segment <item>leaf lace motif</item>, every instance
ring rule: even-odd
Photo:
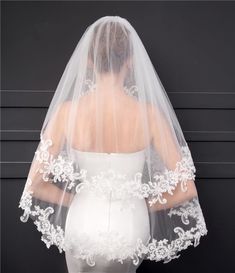
[[[84,88],[81,89],[79,94],[78,97],[80,98],[90,93],[94,92],[97,88],[97,87],[96,83],[92,80],[88,78],[82,83],[84,84]],[[128,85],[130,86],[125,85],[124,87],[124,91],[127,95],[132,97],[138,100],[139,98],[139,89],[137,85]],[[80,79],[81,82],[84,80]]]
[[[49,206],[45,209],[42,209],[38,206],[32,207],[32,191],[25,190],[18,206],[24,210],[24,214],[19,218],[23,222],[27,222],[29,215],[36,216],[34,223],[37,227],[38,231],[42,232],[41,240],[45,243],[48,249],[52,245],[58,246],[59,252],[70,250],[73,251],[73,245],[76,249],[75,257],[85,259],[88,265],[93,266],[95,265],[95,258],[96,254],[103,255],[108,261],[113,260],[118,260],[121,264],[126,258],[131,258],[136,266],[139,262],[139,258],[143,257],[156,262],[162,260],[166,263],[174,259],[179,257],[178,252],[185,249],[192,244],[195,248],[199,243],[200,237],[207,234],[207,230],[203,215],[197,198],[187,201],[181,206],[170,209],[168,214],[171,218],[172,215],[180,216],[183,223],[186,227],[189,223],[189,218],[192,218],[196,220],[196,225],[189,230],[185,230],[181,227],[175,227],[174,231],[178,236],[178,238],[170,242],[166,239],[156,241],[154,238],[145,245],[140,238],[136,240],[136,245],[132,246],[117,232],[99,232],[95,241],[89,237],[89,234],[82,234],[78,241],[65,241],[65,234],[63,229],[58,225],[55,227],[48,219],[49,215],[54,212],[53,208]],[[27,184],[31,185],[32,182],[29,178],[26,183]]]
[[[158,202],[162,204],[167,203],[167,199],[163,197],[163,193],[168,193],[173,195],[173,190],[175,190],[179,182],[183,192],[187,192],[187,180],[195,180],[195,175],[196,169],[193,162],[192,158],[191,153],[187,145],[181,147],[182,157],[181,161],[177,161],[175,170],[170,170],[165,168],[164,174],[158,173],[154,176],[155,182],[149,181],[150,182],[144,186],[146,193],[152,197],[149,201],[150,206]]]
[[[51,139],[44,139],[41,135],[41,141],[39,149],[35,152],[36,158],[43,166],[37,170],[42,174],[43,181],[50,181],[50,176],[53,175],[53,182],[55,183],[59,182],[66,183],[66,187],[70,190],[75,187],[77,193],[83,189],[88,188],[102,198],[109,198],[111,191],[113,199],[126,199],[131,196],[141,198],[148,198],[148,203],[151,206],[157,202],[163,204],[167,203],[167,199],[163,197],[164,192],[172,195],[178,184],[180,183],[182,191],[187,191],[187,180],[195,180],[195,172],[196,170],[188,146],[181,146],[182,156],[181,161],[177,162],[174,170],[165,169],[164,173],[155,173],[153,181],[143,182],[142,179],[142,173],[140,172],[135,173],[133,179],[128,179],[125,174],[115,173],[115,171],[111,169],[99,172],[100,174],[92,176],[89,180],[87,177],[87,169],[81,169],[76,172],[73,161],[62,155],[55,157],[48,152],[48,148],[53,144]]]
[[[40,206],[36,205],[32,206],[32,197],[33,191],[31,191],[27,190],[27,186],[32,185],[32,181],[29,177],[26,182],[26,187],[21,197],[18,207],[24,210],[24,214],[19,218],[23,222],[27,222],[29,218],[30,214],[31,215],[37,218],[36,219],[33,223],[37,226],[37,230],[42,233],[41,239],[46,245],[48,249],[51,245],[55,245],[58,247],[60,254],[64,249],[64,231],[58,224],[56,227],[52,224],[50,222],[48,218],[50,215],[54,213],[54,209],[53,208],[49,206],[45,209],[41,209]]]
[[[35,152],[37,160],[42,164],[37,171],[42,174],[42,177],[45,182],[58,183],[56,182],[65,183],[68,189],[72,189],[75,187],[77,193],[84,189],[89,189],[102,198],[109,198],[111,193],[113,199],[118,199],[129,200],[130,196],[141,198],[149,198],[150,206],[156,202],[165,203],[168,201],[163,198],[162,194],[166,192],[172,194],[178,183],[181,183],[181,188],[183,191],[187,190],[186,183],[188,179],[194,179],[195,168],[193,164],[190,152],[187,146],[182,147],[183,158],[177,165],[175,170],[167,170],[162,174],[156,174],[153,181],[145,183],[141,181],[143,174],[139,172],[135,174],[133,179],[127,179],[126,175],[117,173],[110,169],[97,175],[87,179],[87,170],[82,169],[78,172],[76,172],[72,161],[61,155],[54,157],[48,151],[48,147],[52,145],[52,141],[49,139],[45,140],[41,137],[41,144],[38,150]],[[207,234],[205,222],[197,198],[186,202],[182,205],[169,210],[168,217],[179,216],[183,224],[186,228],[192,218],[196,220],[196,225],[186,231],[181,227],[175,227],[174,231],[178,238],[170,242],[166,239],[161,240],[157,240],[153,238],[145,245],[139,237],[134,246],[130,246],[125,239],[120,237],[120,234],[112,232],[99,233],[96,241],[89,242],[89,236],[85,234],[79,240],[77,258],[85,259],[90,266],[94,265],[96,254],[104,254],[108,260],[116,259],[122,263],[126,258],[131,258],[134,264],[138,264],[139,258],[145,256],[145,258],[156,261],[163,260],[165,263],[180,256],[176,254],[191,245],[198,246],[200,237]],[[52,245],[56,245],[61,253],[64,250],[71,248],[71,244],[67,241],[65,247],[65,236],[63,228],[50,222],[49,217],[54,213],[54,209],[49,206],[44,209],[32,204],[32,197],[33,191],[29,191],[26,187],[20,200],[19,207],[23,209],[25,213],[19,218],[23,222],[27,222],[30,215],[34,216],[36,219],[34,223],[42,234],[41,240],[45,243],[48,249]],[[32,181],[29,177],[26,182],[26,186],[31,185]]]
[[[162,260],[166,263],[170,262],[171,260],[179,257],[178,252],[185,249],[192,244],[195,248],[199,244],[201,236],[207,235],[207,230],[204,218],[197,198],[193,198],[193,199],[184,203],[180,209],[176,208],[172,208],[168,214],[170,217],[173,215],[181,216],[181,219],[190,217],[196,220],[196,225],[189,230],[185,230],[181,227],[175,227],[174,231],[178,236],[178,238],[170,242],[166,239],[158,240],[149,238],[148,243],[144,244],[140,238],[136,240],[136,245],[132,246],[128,244],[126,239],[120,236],[117,232],[111,232],[99,233],[96,240],[90,238],[89,234],[82,234],[80,238],[77,241],[69,242],[67,247],[73,249],[74,244],[76,249],[79,245],[79,250],[74,256],[77,258],[81,258],[86,259],[87,263],[91,266],[95,265],[95,255],[104,255],[109,260],[119,259],[117,260],[122,263],[126,258],[131,258],[135,265],[139,264],[139,259],[143,258],[158,262]],[[190,221],[183,221],[183,224],[188,225]]]
[[[95,261],[96,255],[100,255],[104,257],[109,261],[113,260],[117,260],[122,264],[126,259],[130,258],[133,260],[133,264],[137,265],[139,261],[139,258],[136,252],[136,247],[131,245],[126,238],[116,231],[112,230],[110,231],[99,231],[96,235],[91,236],[87,233],[83,233],[79,235],[79,239],[76,234],[76,239],[72,238],[69,240],[65,240],[66,249],[70,250],[72,254],[75,258],[80,258],[85,259],[88,265],[93,266],[95,265]]]
[[[166,239],[161,240],[157,241],[154,237],[151,242],[146,246],[144,246],[140,239],[139,243],[140,249],[139,254],[144,253],[148,256],[145,257],[150,260],[158,261],[163,260],[165,264],[172,260],[181,256],[176,254],[181,251],[188,248],[188,246],[193,245],[195,248],[199,244],[201,236],[205,236],[208,232],[203,214],[197,197],[192,198],[194,199],[184,202],[183,204],[173,208],[171,208],[168,214],[170,216],[175,215],[180,216],[183,224],[187,226],[190,223],[188,218],[192,218],[196,220],[196,225],[190,229],[186,230],[179,226],[174,228],[174,232],[178,235],[178,238],[170,242]]]

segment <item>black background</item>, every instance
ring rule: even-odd
[[[33,2],[2,2],[2,137],[1,141],[2,153],[1,207],[2,211],[2,273],[67,273],[64,254],[59,254],[58,249],[53,245],[49,251],[40,239],[40,234],[33,223],[24,224],[18,219],[22,213],[18,206],[33,155],[39,140],[39,133],[51,98],[66,65],[74,49],[86,28],[103,15],[118,15],[127,19],[135,27],[170,98],[190,148],[196,167],[196,184],[201,205],[208,228],[208,235],[202,238],[199,247],[191,247],[181,252],[181,257],[167,264],[144,261],[136,272],[140,273],[161,272],[173,273],[180,272],[200,273],[219,272],[230,273],[235,272],[234,250],[235,240],[235,119],[235,2],[142,2],[138,1],[124,2]]]

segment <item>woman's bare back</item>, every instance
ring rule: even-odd
[[[82,151],[105,152],[109,153],[112,152],[118,152],[123,153],[134,152],[145,148],[148,144],[150,140],[150,136],[146,136],[142,133],[146,131],[141,126],[141,109],[144,109],[141,103],[123,93],[115,95],[114,103],[112,103],[113,97],[106,96],[99,100],[100,104],[98,106],[95,97],[98,94],[90,93],[79,100],[75,117],[75,121],[76,127],[73,134],[72,147]],[[147,116],[147,107],[144,112]]]

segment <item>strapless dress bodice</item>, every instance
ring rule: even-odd
[[[97,175],[108,170],[112,170],[119,174],[125,174],[127,178],[132,178],[134,174],[138,172],[142,173],[144,165],[145,159],[146,149],[141,150],[136,152],[126,153],[115,153],[95,152],[81,151],[77,149],[73,149],[73,155],[74,159],[79,166],[80,169],[85,169],[87,172],[87,178],[92,176]]]

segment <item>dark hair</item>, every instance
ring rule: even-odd
[[[104,73],[112,71],[112,72],[116,73],[120,72],[121,69],[126,60],[132,55],[132,50],[129,37],[130,33],[125,26],[121,26],[119,22],[108,22],[106,23],[101,23],[95,26],[90,48],[89,51],[89,57],[99,73]],[[94,53],[96,53],[96,58],[94,61]]]

